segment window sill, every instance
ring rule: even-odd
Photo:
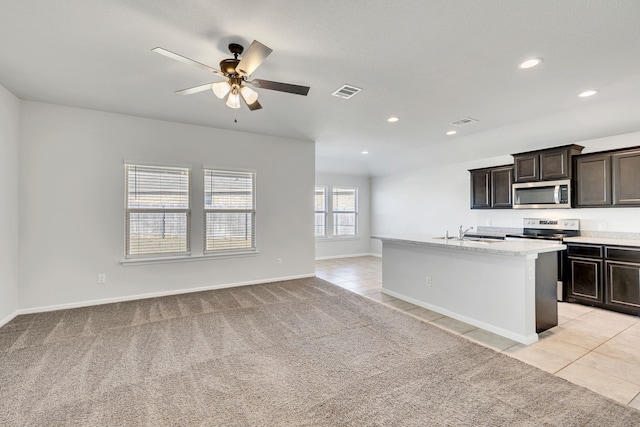
[[[215,259],[228,258],[235,258],[255,256],[260,252],[257,250],[247,252],[229,252],[213,254],[207,254],[183,256],[154,257],[152,258],[138,258],[124,259],[120,261],[120,264],[125,266],[151,264],[160,264],[181,262],[204,261]]]
[[[316,243],[321,242],[332,242],[347,241],[360,240],[360,236],[356,235],[357,236],[342,236],[320,237],[316,237],[315,239]]]

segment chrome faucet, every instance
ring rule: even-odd
[[[463,231],[463,229],[462,224],[459,229],[459,237],[458,235],[459,240],[463,240],[463,239],[465,235],[469,230],[473,229],[473,227],[470,227]]]

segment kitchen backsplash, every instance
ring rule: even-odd
[[[476,229],[477,232],[485,232],[498,233],[513,234],[522,233],[523,231],[522,227],[518,228],[510,227],[503,227],[483,226],[477,226]]]
[[[620,232],[597,231],[589,230],[581,230],[580,235],[584,237],[596,237],[603,238],[626,239],[640,239],[640,233],[632,232],[634,233]]]
[[[585,237],[611,238],[614,239],[627,239],[640,240],[640,233],[634,232],[624,232],[604,231],[582,230],[580,232],[580,236]],[[479,226],[475,229],[479,232],[504,233],[506,234],[523,233],[523,228],[503,227],[483,226]]]

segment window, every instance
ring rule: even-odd
[[[127,256],[182,254],[188,254],[190,250],[190,169],[175,167],[161,167],[130,164],[125,164],[126,203],[125,234],[125,252]]]
[[[315,237],[326,237],[327,235],[326,223],[327,217],[327,201],[326,192],[327,188],[324,186],[315,186]]]
[[[357,206],[358,192],[357,188],[341,187],[334,187],[332,195],[333,227],[333,236],[357,236]]]
[[[204,249],[205,253],[232,251],[255,250],[255,172],[245,172],[204,169],[204,190],[205,236]]]

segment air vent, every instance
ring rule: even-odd
[[[331,94],[334,96],[346,99],[348,99],[352,97],[356,94],[360,92],[362,89],[349,85],[344,85],[341,87],[333,93]]]
[[[465,126],[476,122],[479,120],[467,117],[453,122],[451,124],[458,127]]]

